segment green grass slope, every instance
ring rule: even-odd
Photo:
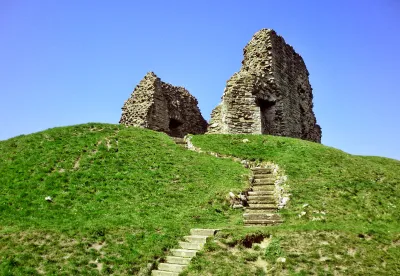
[[[205,151],[210,151],[250,160],[273,161],[285,170],[288,179],[287,183],[290,187],[291,199],[286,208],[281,211],[286,223],[276,227],[227,231],[220,234],[217,242],[208,246],[207,252],[194,260],[187,275],[333,275],[400,275],[400,161],[377,157],[352,156],[339,150],[318,144],[291,138],[255,135],[201,135],[192,137],[193,144]],[[270,239],[265,249],[257,245],[253,248],[247,249],[243,244],[254,231]],[[279,262],[279,257],[285,258],[285,262]],[[249,142],[244,144],[243,140],[248,138]]]
[[[45,131],[0,142],[0,275],[108,275],[135,275],[146,265],[165,255],[165,251],[176,246],[180,237],[187,235],[191,227],[220,227],[241,224],[240,213],[231,210],[225,202],[225,195],[231,190],[240,190],[246,185],[245,176],[248,172],[238,164],[189,151],[179,147],[165,134],[143,129],[129,128],[117,125],[89,123],[75,126],[50,129]],[[52,197],[52,203],[45,200],[46,196]]]
[[[208,243],[205,251],[194,258],[185,275],[400,275],[400,162],[386,158],[353,156],[338,150],[302,140],[280,137],[253,135],[201,135],[192,137],[193,144],[205,151],[210,151],[251,160],[273,161],[287,173],[291,199],[286,208],[280,211],[286,223],[272,227],[243,227],[241,210],[231,210],[225,198],[229,191],[239,191],[247,187],[248,170],[233,161],[189,151],[177,146],[167,135],[148,130],[107,124],[90,123],[76,126],[57,128],[0,142],[0,275],[136,275],[150,263],[154,263],[194,227],[209,227],[224,228],[213,241]],[[264,243],[258,245],[252,241],[260,241],[260,237],[265,237]],[[46,196],[52,197],[52,203],[45,200]],[[242,143],[246,137],[250,142]]]

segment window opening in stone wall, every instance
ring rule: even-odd
[[[274,129],[275,109],[275,101],[264,100],[262,99],[257,99],[256,105],[260,107],[261,127],[261,133],[264,134],[274,134]]]
[[[301,128],[301,139],[306,139],[309,137],[307,137],[308,132],[306,128],[306,124],[305,111],[302,105],[300,105],[300,112]]]
[[[305,118],[306,114],[305,110],[302,104],[301,103],[299,108],[300,110],[301,134],[300,139],[308,139],[308,130],[306,126],[306,124],[307,118]],[[306,92],[304,88],[300,85],[298,85],[297,90],[300,100],[303,104],[306,100]]]
[[[182,124],[183,123],[178,120],[171,118],[169,122],[170,137],[171,136],[175,137],[179,137],[183,136],[181,132],[180,127]]]

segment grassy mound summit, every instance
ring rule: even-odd
[[[192,142],[200,149],[250,160],[271,161],[279,165],[287,175],[291,198],[286,208],[280,211],[286,223],[274,227],[244,228],[242,220],[242,210],[231,210],[225,198],[229,191],[239,191],[246,188],[249,171],[231,160],[189,151],[178,146],[165,134],[148,130],[108,124],[88,124],[57,128],[0,142],[0,275],[136,275],[143,272],[147,265],[165,256],[167,250],[176,246],[180,238],[188,234],[190,228],[223,228],[215,240],[208,243],[204,252],[193,259],[185,275],[307,275],[312,274],[335,275],[397,275],[400,271],[400,162],[386,158],[353,156],[322,145],[290,138],[255,135],[201,135],[193,137]],[[262,246],[252,242],[260,238],[268,241]]]

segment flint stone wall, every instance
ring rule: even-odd
[[[301,56],[295,52],[291,46],[285,43],[284,39],[271,29],[264,29],[256,33],[244,49],[244,57],[240,71],[234,74],[228,81],[222,97],[222,101],[212,112],[208,133],[225,133],[238,134],[242,133],[267,134],[299,138],[321,143],[321,129],[316,120],[313,110],[312,96],[312,89],[308,79],[309,73]]]
[[[198,107],[198,102],[185,88],[173,86],[160,80],[153,72],[146,73],[146,75],[135,88],[130,97],[124,104],[122,108],[122,115],[119,123],[126,125],[147,128],[157,131],[164,132],[171,136],[178,137],[182,137],[189,133],[194,134],[202,134],[206,132],[207,128],[207,123],[202,116]]]

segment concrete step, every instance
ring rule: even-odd
[[[179,273],[175,272],[166,271],[156,270],[152,270],[152,274],[150,275],[155,276],[179,276]]]
[[[166,262],[169,263],[175,264],[188,265],[190,262],[192,258],[182,257],[171,256],[167,256],[166,258]]]
[[[181,248],[186,249],[197,250],[201,250],[203,246],[203,244],[196,243],[184,242],[180,241],[179,244]]]
[[[268,185],[262,184],[264,185],[256,185],[252,186],[253,191],[274,191],[275,189],[275,185]]]
[[[166,263],[160,263],[158,266],[158,270],[165,271],[175,272],[178,273],[183,271],[187,266],[187,265],[174,264]]]
[[[253,172],[253,174],[268,174],[272,173],[272,169],[270,168],[251,168],[251,169]]]
[[[261,219],[259,220],[244,220],[244,224],[247,225],[271,225],[278,224],[284,222],[281,220],[271,220]]]
[[[196,243],[205,244],[207,239],[207,236],[192,235],[190,236],[185,236],[184,239],[189,242],[194,243]]]
[[[260,191],[249,191],[248,194],[250,196],[269,196],[274,195],[274,191],[264,191],[258,190]]]
[[[173,256],[182,257],[194,257],[196,255],[197,251],[198,250],[181,249],[172,249],[171,252]]]
[[[217,229],[191,229],[190,232],[191,235],[200,236],[211,236],[215,235],[215,233],[219,230]]]

